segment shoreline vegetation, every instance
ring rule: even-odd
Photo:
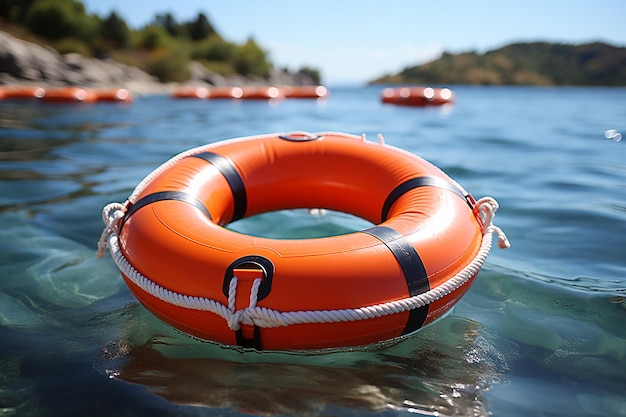
[[[613,46],[602,42],[598,42],[575,45],[541,42],[515,43],[483,53],[469,52],[454,54],[444,52],[439,59],[420,65],[408,67],[395,74],[390,74],[368,82],[374,84],[495,85],[552,86],[626,86],[626,48]]]
[[[242,45],[226,40],[217,31],[206,15],[201,13],[189,21],[178,22],[171,13],[156,14],[151,22],[140,28],[130,28],[122,17],[113,11],[106,17],[88,13],[80,0],[0,0],[0,85],[34,85],[45,87],[77,86],[91,88],[125,88],[136,94],[170,93],[178,86],[217,87],[322,85],[322,78],[318,69],[306,67],[295,70],[277,67],[270,61],[270,54],[251,37]],[[417,85],[514,85],[537,86],[626,86],[626,48],[597,42],[576,45],[542,42],[512,43],[484,53],[470,51],[456,54],[444,52],[440,58],[371,80],[366,84]]]
[[[76,86],[94,88],[115,86],[128,89],[136,93],[168,92],[180,85],[214,86],[287,85],[317,85],[322,82],[319,70],[306,67],[294,71],[287,68],[276,68],[270,59],[270,55],[251,37],[243,45],[228,41],[218,33],[206,15],[199,13],[196,18],[186,22],[179,22],[169,13],[155,15],[153,21],[138,29],[130,28],[114,10],[106,17],[88,14],[82,2],[77,0],[0,0],[0,85],[38,85],[43,87]]]

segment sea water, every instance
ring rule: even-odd
[[[381,104],[381,86],[331,88],[327,100],[242,101],[174,100],[167,96],[138,96],[133,103],[74,105],[0,101],[0,415],[31,416],[177,415],[238,416],[250,415],[337,416],[618,416],[626,414],[626,141],[618,140],[626,131],[626,88],[452,87],[459,100],[448,107],[412,108]],[[102,231],[101,208],[111,201],[123,202],[138,182],[165,160],[191,147],[234,137],[289,131],[339,131],[379,139],[417,154],[439,166],[476,197],[491,195],[501,203],[494,222],[505,231],[513,246],[506,251],[494,248],[474,285],[452,312],[431,326],[403,339],[375,346],[305,354],[301,353],[243,351],[193,340],[161,323],[143,308],[129,292],[111,258],[96,259],[96,244]],[[292,210],[244,219],[229,226],[238,231],[270,237],[302,238],[350,232],[368,227],[367,222],[338,212],[314,217],[305,210]]]

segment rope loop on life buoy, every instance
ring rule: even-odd
[[[476,202],[475,211],[483,223],[483,240],[476,256],[463,270],[440,286],[415,296],[380,304],[351,309],[295,311],[284,312],[257,306],[258,290],[262,279],[254,279],[250,293],[249,306],[236,311],[235,302],[238,280],[235,275],[229,285],[227,306],[211,299],[175,293],[162,287],[141,274],[126,260],[119,247],[117,222],[124,216],[125,205],[118,203],[111,203],[104,208],[102,216],[105,226],[98,244],[98,256],[101,257],[107,245],[115,264],[131,281],[144,291],[170,304],[194,310],[210,311],[225,319],[229,328],[236,331],[240,329],[241,324],[270,328],[307,323],[327,323],[363,320],[405,312],[425,306],[449,294],[464,284],[479,271],[491,250],[493,232],[497,235],[500,249],[511,247],[508,239],[502,230],[493,224],[493,219],[499,206],[496,200],[491,197],[483,197]]]
[[[510,248],[510,243],[504,232],[498,227],[493,224],[493,219],[497,210],[498,210],[499,206],[498,202],[492,197],[487,196],[477,200],[474,211],[478,213],[483,224],[483,234],[492,233],[496,233],[498,237],[498,246],[503,249]]]
[[[103,208],[102,215],[102,219],[105,225],[105,227],[98,242],[97,258],[101,258],[104,256],[104,252],[107,246],[108,237],[113,233],[117,234],[119,231],[117,226],[118,222],[125,215],[125,205],[120,203],[110,203]]]

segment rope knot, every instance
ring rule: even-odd
[[[231,330],[236,331],[240,330],[240,324],[242,320],[242,317],[244,313],[244,310],[238,310],[228,317],[227,322],[228,326]]]
[[[510,248],[510,243],[505,233],[498,227],[493,224],[493,219],[497,210],[498,210],[499,206],[498,202],[494,198],[486,196],[476,201],[475,210],[483,224],[483,234],[492,233],[496,233],[498,237],[498,246],[503,249]]]
[[[108,237],[112,234],[118,234],[119,230],[117,225],[119,220],[124,217],[126,209],[124,204],[119,203],[110,203],[103,208],[102,215],[102,220],[105,225],[97,245],[98,246],[97,255],[98,259],[104,257],[104,252],[107,246]]]
[[[232,330],[236,331],[240,329],[242,323],[248,325],[254,324],[253,314],[257,304],[259,288],[262,282],[261,278],[254,279],[250,292],[249,303],[248,307],[236,311],[236,295],[237,291],[238,277],[234,276],[230,282],[229,286],[228,301],[228,309],[230,313],[227,319],[228,327]]]

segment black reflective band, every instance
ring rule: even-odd
[[[202,159],[213,165],[224,177],[228,183],[233,196],[234,206],[234,211],[232,221],[238,220],[244,217],[247,209],[247,197],[245,187],[242,179],[231,160],[223,156],[209,152],[203,152],[189,156]]]
[[[374,236],[387,246],[393,254],[404,273],[410,296],[418,295],[427,291],[430,289],[427,273],[423,263],[419,255],[415,249],[405,237],[393,229],[385,226],[376,226],[363,230],[363,232]]]
[[[375,237],[385,244],[392,253],[402,270],[408,287],[409,296],[415,296],[430,290],[428,276],[423,263],[417,251],[404,236],[391,228],[382,226],[376,226],[362,231]],[[408,334],[422,327],[428,314],[428,305],[420,308],[410,310],[409,318],[402,334]]]
[[[206,216],[211,220],[213,220],[211,214],[201,200],[190,194],[179,191],[163,191],[147,195],[142,198],[134,204],[130,206],[125,215],[120,226],[120,229],[132,214],[141,208],[155,202],[169,200],[174,200],[187,203],[197,208]]]
[[[410,179],[399,185],[389,194],[383,206],[381,217],[382,221],[387,220],[389,212],[393,204],[404,194],[412,189],[424,186],[432,186],[442,188],[451,191],[459,196],[471,206],[471,205],[466,194],[452,183],[438,177],[427,176],[425,177],[421,177]]]

